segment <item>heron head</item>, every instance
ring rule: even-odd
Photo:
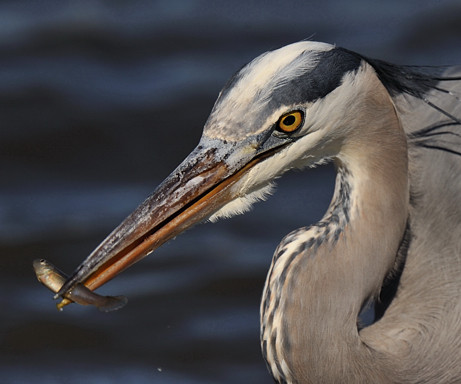
[[[270,190],[272,181],[286,171],[295,167],[311,166],[336,156],[350,129],[347,117],[352,115],[356,99],[361,97],[360,86],[352,86],[363,69],[363,61],[359,56],[328,44],[303,41],[261,55],[238,71],[221,91],[204,128],[202,137],[197,147],[179,166],[130,216],[125,219],[78,268],[60,292],[62,294],[79,281],[94,289],[166,241],[198,222],[243,212],[255,201],[264,197]]]
[[[330,44],[302,41],[261,55],[245,66],[232,77],[220,93],[205,126],[200,144],[201,148],[213,148],[232,174],[251,162],[252,166],[233,184],[233,197],[226,205],[211,216],[212,220],[243,212],[255,201],[264,197],[270,191],[273,180],[289,169],[316,165],[329,160],[339,154],[344,139],[350,138],[352,110],[355,105],[359,105],[363,94],[360,84],[361,72],[365,72],[366,65],[359,56]]]

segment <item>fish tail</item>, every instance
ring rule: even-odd
[[[101,306],[98,306],[98,309],[103,312],[107,312],[114,311],[120,309],[126,305],[128,301],[127,297],[123,296],[107,296],[106,299],[107,299],[105,304]]]

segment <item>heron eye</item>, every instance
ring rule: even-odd
[[[295,111],[291,112],[281,116],[277,123],[277,130],[278,130],[285,133],[291,133],[297,130],[302,124],[304,115],[302,111]]]

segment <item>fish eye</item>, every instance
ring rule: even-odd
[[[277,123],[276,128],[278,131],[286,133],[292,133],[298,129],[302,125],[304,118],[304,114],[301,110],[297,110],[285,114],[280,117]]]

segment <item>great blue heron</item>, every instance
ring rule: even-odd
[[[171,175],[127,218],[116,228],[78,268],[58,294],[63,294],[79,282],[95,289],[166,241],[198,222],[226,217],[246,211],[252,203],[265,197],[271,190],[273,180],[289,169],[309,167],[333,161],[337,170],[336,186],[332,201],[323,219],[314,225],[296,230],[285,237],[275,252],[265,285],[261,307],[261,346],[270,371],[277,383],[452,383],[461,381],[461,136],[460,71],[452,68],[433,76],[422,69],[393,65],[324,43],[302,41],[261,55],[235,74],[221,92],[204,127],[203,135],[197,147]],[[363,329],[357,323],[362,308],[371,301],[377,301],[377,321]]]

